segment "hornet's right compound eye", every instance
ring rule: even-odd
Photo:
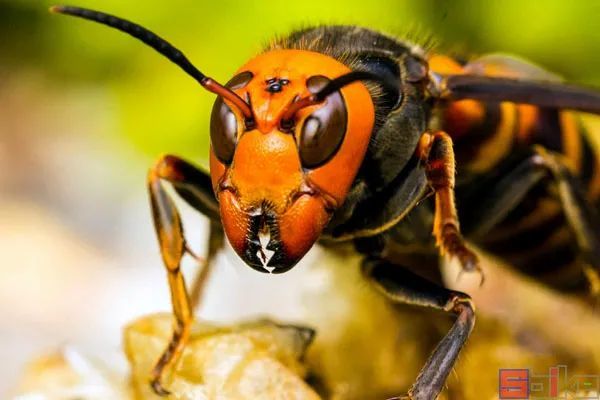
[[[211,145],[216,156],[222,163],[229,165],[233,158],[238,137],[238,133],[244,126],[243,121],[238,121],[237,117],[229,106],[225,103],[221,97],[218,97],[214,104],[211,115],[210,130]],[[230,80],[225,86],[233,90],[239,89],[247,85],[254,75],[251,72],[247,71],[237,75]]]

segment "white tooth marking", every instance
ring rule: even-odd
[[[264,268],[268,270],[270,274],[276,268],[274,267],[267,266],[267,265],[275,253],[274,251],[267,249],[267,245],[269,244],[271,236],[270,235],[270,230],[268,226],[264,225],[263,229],[258,232],[258,237],[261,247],[257,253],[258,258],[260,259],[262,263]]]

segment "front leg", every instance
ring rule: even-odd
[[[460,262],[463,270],[481,272],[478,257],[466,246],[460,231],[457,210],[456,211],[454,190],[455,182],[455,164],[452,140],[445,132],[438,131],[433,133],[426,133],[422,136],[417,149],[417,154],[424,164],[428,181],[435,194],[435,208],[433,232],[442,255],[447,254],[452,257],[456,256]]]
[[[186,287],[184,277],[180,268],[181,260],[186,252],[191,254],[185,240],[180,216],[173,201],[166,192],[161,181],[165,180],[171,183],[179,194],[194,207],[213,219],[218,206],[213,196],[209,177],[188,163],[176,157],[170,156],[165,156],[160,158],[150,170],[148,177],[148,187],[154,224],[159,243],[161,255],[167,272],[173,310],[176,323],[171,341],[153,369],[151,375],[151,385],[154,391],[161,396],[170,394],[162,385],[162,379],[167,367],[177,362],[183,351],[188,339],[193,318],[193,313]],[[208,272],[209,264],[205,264],[200,276],[205,278],[199,279],[203,285]],[[200,287],[194,290],[200,292]]]
[[[456,315],[456,321],[445,337],[441,340],[420,372],[415,382],[408,392],[407,397],[398,397],[393,399],[428,400],[433,400],[440,392],[460,352],[473,328],[475,320],[474,307],[469,296],[463,293],[446,289],[435,284],[413,273],[408,270],[379,258],[366,259],[363,265],[363,273],[374,282],[376,286],[387,298],[396,303],[403,303],[438,309]]]

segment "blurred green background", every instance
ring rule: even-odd
[[[191,78],[149,48],[119,32],[75,18],[47,13],[50,1],[0,0],[0,252],[2,259],[0,266],[0,353],[5,361],[0,366],[0,394],[13,386],[25,361],[62,343],[73,343],[88,349],[119,349],[121,327],[137,315],[171,308],[151,223],[144,185],[147,168],[160,153],[175,153],[207,167],[209,118],[214,96],[202,90]],[[273,37],[310,24],[358,24],[421,41],[433,36],[438,51],[465,56],[494,52],[514,53],[540,64],[574,82],[600,87],[600,1],[512,0],[403,0],[205,1],[177,0],[165,1],[77,0],[74,4],[106,11],[149,27],[183,50],[200,70],[222,82]],[[200,315],[220,320],[270,312],[274,306],[283,317],[303,319],[296,302],[286,300],[291,292],[285,282],[302,287],[292,275],[300,271],[299,267],[281,277],[267,279],[252,272],[230,253],[227,264],[240,264],[241,271],[224,278],[219,300],[209,301]],[[193,244],[202,243],[202,221],[183,207],[185,222],[196,217],[185,228]],[[233,284],[246,298],[226,306],[222,298]],[[267,290],[252,289],[257,281],[271,285]]]
[[[202,71],[225,82],[236,69],[275,35],[284,35],[292,29],[312,24],[332,23],[359,24],[401,36],[407,34],[418,41],[432,35],[440,50],[467,55],[489,52],[509,52],[523,56],[565,76],[570,81],[600,86],[600,2],[581,0],[566,1],[472,0],[443,1],[437,0],[341,0],[335,1],[307,0],[295,2],[259,1],[162,1],[126,2],[115,0],[80,0],[77,5],[100,9],[134,20],[154,30],[181,48]],[[49,92],[94,90],[97,95],[110,99],[102,106],[111,108],[115,119],[113,129],[103,134],[124,136],[139,150],[151,156],[167,151],[206,158],[208,118],[213,96],[202,92],[190,78],[149,49],[120,33],[82,21],[48,14],[46,8],[53,2],[24,0],[0,0],[0,63],[4,81],[25,79],[33,74]]]

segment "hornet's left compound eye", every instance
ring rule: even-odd
[[[221,97],[218,97],[214,104],[211,115],[210,130],[211,145],[216,156],[224,164],[229,165],[233,158],[238,137],[238,132],[245,126],[238,119],[230,107],[225,103]],[[247,85],[254,75],[248,71],[237,75],[228,82],[225,86],[233,90],[239,89]]]
[[[324,104],[304,119],[299,137],[299,149],[302,165],[306,168],[315,168],[327,162],[337,152],[343,141],[347,126],[347,111],[344,101],[340,92],[335,92],[328,96]],[[307,80],[307,87],[311,93],[316,93],[326,85],[330,80],[323,76],[313,76]]]

